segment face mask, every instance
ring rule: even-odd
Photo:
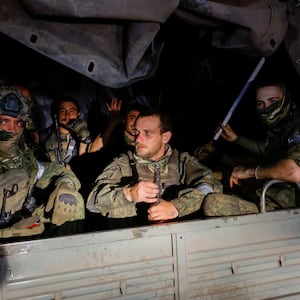
[[[4,130],[0,130],[0,141],[7,141],[13,138],[15,134],[16,133],[6,131]]]
[[[285,95],[281,101],[279,101],[264,109],[257,109],[257,112],[263,122],[264,123],[269,126],[273,126],[275,125],[286,116],[288,112],[290,107],[290,102],[291,104],[289,97]]]
[[[0,130],[0,142],[9,142],[11,145],[11,143],[15,144],[19,143],[20,140],[23,132],[22,130],[16,133],[11,132],[3,130]],[[8,143],[4,143],[6,144]]]

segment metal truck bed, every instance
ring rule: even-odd
[[[131,299],[243,299],[300,299],[300,225],[299,208],[246,216],[219,218],[153,225],[144,227],[88,233],[84,234],[0,245],[2,280],[0,299],[29,299],[33,300],[50,299]]]

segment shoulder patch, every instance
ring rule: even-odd
[[[288,145],[291,146],[298,144],[300,144],[300,135],[296,135],[294,136],[289,138],[288,141]]]

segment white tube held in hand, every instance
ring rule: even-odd
[[[265,62],[265,58],[263,57],[262,57],[254,70],[246,83],[242,89],[240,93],[234,102],[227,114],[222,123],[222,125],[227,125],[227,124],[231,117],[234,111],[238,105],[241,100],[248,89],[251,83],[255,78]],[[216,141],[219,137],[221,134],[223,129],[221,127],[215,135],[214,134],[213,140]]]

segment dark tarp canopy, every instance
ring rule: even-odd
[[[115,96],[125,99],[147,92],[148,87],[153,92],[153,87],[146,86],[148,79],[154,80],[157,98],[173,113],[183,145],[193,147],[212,136],[212,131],[218,121],[222,119],[261,56],[268,57],[264,69],[270,66],[279,70],[278,50],[284,48],[290,61],[279,62],[287,66],[292,65],[296,72],[300,75],[300,9],[297,1],[243,0],[213,1],[199,0],[0,0],[0,42],[7,38],[1,46],[1,79],[5,82],[15,82],[23,84],[31,90],[40,110],[36,120],[38,127],[48,126],[51,121],[47,119],[50,103],[57,94],[71,91],[82,104],[82,113],[95,112],[97,125],[99,120],[99,105],[105,111],[104,102]],[[245,98],[246,112],[245,117],[239,118],[238,123],[245,122],[253,115],[248,111],[253,104]],[[239,110],[231,121],[242,114]],[[194,109],[201,103],[201,110]],[[94,125],[96,134],[98,128]]]
[[[27,0],[22,1],[12,0],[2,0],[0,6],[1,12],[0,31],[27,46],[105,86],[114,87],[121,87],[150,76],[155,72],[163,45],[162,41],[156,37],[160,29],[160,24],[168,18],[178,5],[178,0],[161,1],[157,0],[109,0],[105,1],[87,0],[63,0],[59,1]]]
[[[199,32],[200,37],[208,33],[211,35],[210,42],[214,47],[226,49],[253,56],[263,56],[267,57],[273,54],[284,41],[296,71],[300,74],[299,57],[300,40],[299,36],[300,20],[300,13],[296,1],[269,1],[233,0],[229,1],[171,0],[1,0],[0,7],[1,14],[0,23],[0,31],[10,37],[51,59],[83,75],[104,86],[115,88],[127,86],[133,83],[153,76],[156,72],[164,45],[164,39],[161,35],[161,27],[171,16],[195,26]]]

